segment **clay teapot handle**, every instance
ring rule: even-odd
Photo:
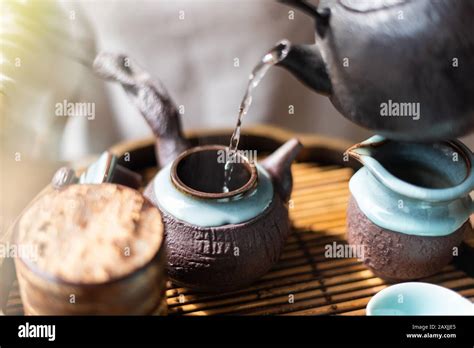
[[[93,65],[95,72],[104,79],[116,81],[120,83],[124,89],[127,95],[143,116],[152,130],[157,139],[156,149],[158,162],[162,167],[173,160],[182,152],[190,146],[182,134],[181,126],[178,109],[170,97],[164,86],[158,81],[154,80],[151,76],[127,56],[119,54],[105,53],[99,54],[96,58]]]

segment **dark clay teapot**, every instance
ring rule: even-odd
[[[301,0],[279,0],[312,15],[316,22],[316,43],[312,45],[295,45],[290,47],[289,54],[279,65],[287,69],[308,86],[317,92],[328,95],[336,108],[347,118],[357,124],[389,138],[408,140],[428,141],[452,138],[466,134],[474,129],[474,37],[474,2],[466,0],[321,0],[317,6]]]
[[[302,147],[298,140],[292,138],[259,164],[239,153],[234,159],[232,177],[228,190],[223,191],[226,145],[210,145],[191,147],[182,134],[178,110],[159,81],[152,81],[149,75],[140,69],[126,57],[102,53],[95,59],[94,68],[102,77],[120,82],[127,94],[143,115],[157,138],[156,151],[160,171],[145,189],[144,195],[161,210],[165,229],[168,258],[168,274],[175,283],[203,291],[227,291],[250,283],[267,272],[278,260],[290,230],[289,218],[286,203],[290,196],[292,188],[291,163]]]

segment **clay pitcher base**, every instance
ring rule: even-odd
[[[360,209],[355,199],[351,196],[349,202],[347,214],[347,238],[350,245],[363,246],[364,254],[362,259],[365,265],[377,276],[391,282],[397,282],[427,277],[438,272],[453,259],[453,248],[459,247],[466,233],[473,229],[468,221],[456,231],[446,236],[433,237],[410,235],[381,228],[370,221]]]

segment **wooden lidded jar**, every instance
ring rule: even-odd
[[[15,237],[19,252],[15,262],[25,314],[30,315],[131,315],[166,314],[166,285],[164,231],[160,212],[136,190],[120,185],[105,183],[98,185],[70,185],[62,189],[48,192],[35,201],[23,215],[15,227]]]

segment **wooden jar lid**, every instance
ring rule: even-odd
[[[21,259],[31,269],[45,276],[71,283],[103,283],[124,277],[145,266],[154,258],[163,246],[164,240],[164,232],[161,215],[158,209],[154,206],[137,191],[123,186],[108,183],[97,185],[70,185],[61,190],[52,191],[39,198],[24,214],[19,221],[17,232],[18,245],[29,251],[28,256],[21,255]]]

